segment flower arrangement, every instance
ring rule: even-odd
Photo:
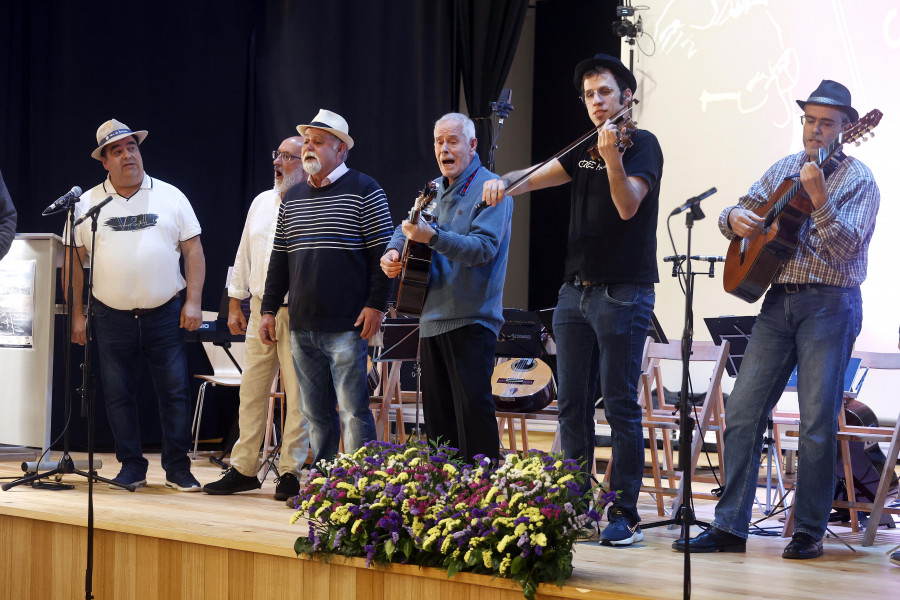
[[[561,586],[572,573],[572,544],[588,535],[583,528],[590,522],[599,521],[601,509],[615,498],[615,492],[604,493],[594,500],[590,493],[579,494],[585,475],[574,461],[537,451],[530,451],[522,457],[510,453],[500,467],[483,457],[474,465],[463,464],[452,447],[413,441],[403,447],[377,441],[322,465],[323,475],[314,478],[298,498],[292,523],[303,517],[309,520],[308,536],[297,538],[295,552],[325,559],[332,555],[366,557],[366,565],[396,563],[445,568],[451,578],[459,570],[509,578],[518,583],[527,599],[532,600],[539,583],[552,581]]]

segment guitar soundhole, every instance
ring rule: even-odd
[[[513,370],[518,371],[528,371],[532,370],[536,367],[536,363],[534,359],[520,359],[516,361],[513,366]]]

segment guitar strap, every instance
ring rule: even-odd
[[[469,187],[471,183],[475,177],[482,167],[480,165],[470,176],[463,185],[460,191],[460,196],[464,197],[467,193]]]

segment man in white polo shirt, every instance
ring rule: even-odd
[[[89,326],[99,350],[98,364],[106,410],[115,441],[116,456],[122,467],[114,482],[145,486],[148,463],[142,452],[137,396],[140,361],[146,359],[158,398],[162,433],[161,464],[166,473],[166,486],[183,491],[200,492],[200,485],[191,473],[188,452],[190,441],[190,405],[188,375],[184,344],[184,330],[196,330],[202,322],[200,303],[205,271],[205,260],[199,236],[201,229],[189,201],[177,188],[145,174],[139,144],[147,137],[147,131],[134,131],[115,119],[102,123],[97,132],[97,147],[92,154],[108,172],[107,180],[82,195],[74,213],[77,219],[107,198],[112,200],[102,207],[97,218],[96,242],[92,244],[91,219],[74,228],[75,249],[82,265],[93,252],[93,309]],[[72,339],[82,345],[86,342],[86,320],[82,307],[83,274],[80,268],[73,269]],[[184,256],[185,276],[181,273],[179,261]],[[186,299],[182,305],[181,291],[186,288]]]

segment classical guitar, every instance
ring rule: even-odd
[[[800,228],[809,217],[813,207],[797,176],[784,179],[767,202],[754,210],[756,214],[765,218],[761,234],[751,240],[737,237],[731,241],[726,257],[723,280],[724,290],[748,302],[755,302],[765,293],[781,265],[790,258],[797,246]],[[882,117],[882,112],[876,109],[871,111],[836,138],[828,147],[819,149],[819,156],[815,163],[825,170],[827,178],[832,169],[829,162],[845,143],[866,141],[868,133],[878,125]]]
[[[544,362],[539,359],[525,358],[520,358],[507,361],[496,366],[492,378],[492,393],[497,411],[512,412],[532,412],[540,410],[547,406],[553,399],[552,380],[552,373],[550,367]]]
[[[398,313],[410,316],[421,316],[424,304],[431,268],[432,251],[427,244],[407,239],[401,257],[401,270],[396,309]],[[408,218],[409,222],[414,223],[418,221],[422,212],[436,196],[438,187],[435,182],[430,181],[425,186],[415,201]]]

